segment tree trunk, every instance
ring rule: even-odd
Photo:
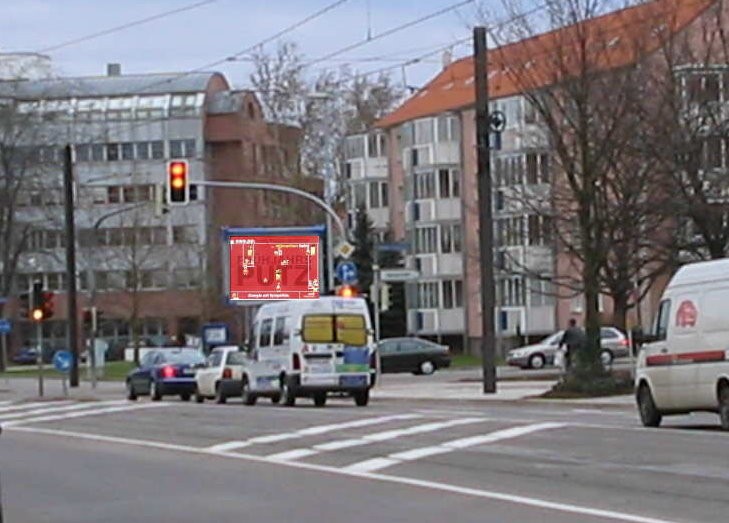
[[[627,322],[628,300],[628,294],[624,293],[618,293],[612,296],[614,312],[613,313],[613,325],[618,328],[623,332],[626,332]]]
[[[601,373],[602,369],[599,362],[600,342],[600,325],[601,321],[599,307],[599,277],[597,269],[598,263],[597,256],[591,252],[586,257],[583,272],[584,290],[586,345],[582,350],[577,359],[577,370],[588,379]]]

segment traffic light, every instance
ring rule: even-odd
[[[95,307],[89,308],[83,308],[83,324],[85,330],[91,333],[95,333],[97,330],[99,321],[103,313]]]
[[[31,296],[29,292],[26,292],[19,295],[19,316],[22,318],[30,318],[30,312],[31,306],[30,302]]]
[[[188,172],[188,164],[187,160],[172,160],[168,162],[167,175],[167,200],[170,205],[187,205],[190,200],[190,190]]]
[[[53,303],[54,294],[51,292],[44,292],[43,295],[42,305],[43,315],[43,319],[46,320],[52,318],[54,314],[54,301]]]
[[[33,282],[32,295],[31,310],[30,319],[37,321],[42,321],[44,318],[44,307],[43,309],[44,297],[43,286],[42,282]]]
[[[349,285],[342,285],[337,288],[336,295],[340,297],[347,298],[357,297],[357,291],[353,286]]]

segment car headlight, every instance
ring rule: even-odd
[[[524,356],[526,353],[526,351],[524,350],[514,350],[509,353],[511,357],[515,357],[516,358]]]

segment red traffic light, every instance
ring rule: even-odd
[[[167,189],[168,203],[173,204],[179,204],[183,205],[189,203],[190,197],[188,173],[188,162],[185,160],[173,160],[168,163],[167,176]]]

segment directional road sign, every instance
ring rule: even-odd
[[[380,279],[384,282],[407,282],[416,280],[421,277],[419,271],[408,269],[383,269],[380,273]]]
[[[358,275],[357,266],[352,262],[343,262],[338,264],[336,270],[336,274],[341,283],[346,284],[356,283]]]
[[[63,373],[69,372],[73,360],[73,356],[71,352],[67,351],[56,351],[53,357],[53,364],[56,370]]]
[[[10,320],[6,319],[0,319],[0,334],[9,334],[12,330],[12,324]]]

